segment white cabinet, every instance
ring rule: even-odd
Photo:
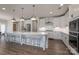
[[[59,39],[61,39],[61,33],[59,32],[54,32],[56,31],[52,32],[48,32],[48,38]]]
[[[53,38],[53,32],[48,32],[48,38]]]
[[[66,45],[70,44],[69,43],[69,35],[65,33],[62,33],[61,31],[62,38],[61,38]]]

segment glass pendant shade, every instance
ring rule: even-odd
[[[10,21],[15,22],[17,22],[15,20],[17,19],[14,18]]]
[[[24,8],[20,8],[22,9],[22,15],[20,19],[20,21],[24,21],[24,19],[23,12]]]
[[[24,17],[22,16],[20,19],[20,21],[24,21]]]
[[[12,22],[16,22],[16,20],[14,16],[15,9],[13,9],[13,18],[11,20]]]
[[[34,17],[32,17],[31,20],[36,20],[36,18]]]
[[[31,20],[36,20],[35,14],[34,16],[35,11],[34,8],[35,10],[35,5],[31,6],[33,7],[33,17],[32,15]]]

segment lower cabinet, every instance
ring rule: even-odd
[[[48,32],[48,38],[57,39],[61,39],[61,32]]]

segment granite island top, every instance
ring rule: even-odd
[[[11,33],[19,34],[23,34],[34,35],[47,35],[49,33],[45,32],[8,32]]]

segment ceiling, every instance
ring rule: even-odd
[[[13,14],[12,10],[15,9],[15,16],[18,20],[21,16],[21,12],[22,14],[21,10],[22,11],[21,8],[24,8],[24,12],[23,13],[26,18],[28,18],[32,16],[33,16],[33,9],[32,4],[0,4],[0,19],[10,20],[13,16]],[[65,5],[61,6],[58,4],[36,4],[35,7],[35,14],[34,12],[35,16],[40,17],[54,16],[60,15],[60,14],[64,13],[67,9],[68,5]],[[6,10],[2,10],[2,8],[6,8]],[[52,10],[52,14],[49,14],[49,12],[51,12]],[[62,8],[59,8],[60,7]]]

